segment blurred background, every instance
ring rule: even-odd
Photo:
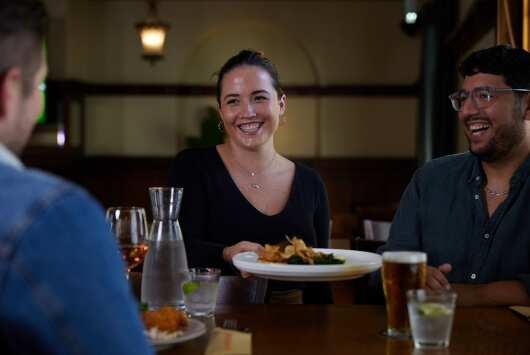
[[[46,83],[46,109],[22,158],[26,164],[62,175],[83,185],[106,207],[113,205],[140,205],[149,210],[147,186],[164,186],[172,157],[184,147],[211,144],[218,139],[214,74],[230,56],[245,48],[259,49],[277,65],[287,97],[286,123],[276,134],[276,148],[280,154],[315,168],[324,180],[329,194],[334,236],[340,239],[359,233],[359,209],[367,207],[394,210],[415,169],[434,157],[467,150],[467,145],[447,96],[458,89],[461,82],[456,73],[457,60],[471,51],[504,42],[524,47],[527,41],[528,0],[249,0],[45,0],[51,17],[45,48],[49,59],[49,73]],[[150,57],[144,57],[139,28],[144,24],[160,24],[167,29],[162,52]]]

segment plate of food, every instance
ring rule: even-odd
[[[281,243],[277,245],[265,245],[265,249],[262,253],[250,252],[245,252],[235,255],[232,260],[234,266],[240,270],[265,278],[278,280],[295,281],[332,281],[354,279],[381,268],[381,256],[374,253],[353,250],[313,248],[305,245],[304,241],[295,237],[291,239],[287,237],[287,243]]]
[[[206,333],[206,328],[205,324],[197,320],[188,318],[187,315],[173,308],[165,306],[155,310],[143,311],[141,315],[145,328],[145,334],[155,350],[161,350],[174,344],[190,340],[198,337]]]

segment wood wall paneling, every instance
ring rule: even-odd
[[[165,186],[166,181],[172,158],[87,157],[79,155],[73,155],[58,148],[45,150],[44,154],[40,149],[27,149],[22,159],[27,166],[39,168],[62,176],[79,184],[85,188],[105,207],[124,205],[133,205],[145,207],[150,221],[151,215],[148,188],[152,186]],[[415,160],[410,159],[293,159],[315,169],[324,181],[328,194],[332,218],[336,217],[337,222],[334,227],[335,235],[346,238],[354,234],[359,235],[358,224],[355,216],[358,206],[371,206],[394,207],[398,204],[402,194],[411,178],[416,166]]]

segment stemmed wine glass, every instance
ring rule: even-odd
[[[114,237],[119,245],[118,251],[125,263],[126,268],[125,277],[129,279],[130,270],[142,262],[148,249],[147,241],[148,231],[145,210],[140,207],[111,207],[107,209],[106,218],[109,224],[111,233]]]

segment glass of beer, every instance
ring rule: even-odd
[[[409,319],[407,308],[407,301],[406,292],[411,289],[424,289],[426,281],[427,257],[426,253],[413,251],[392,251],[382,253],[382,268],[381,268],[383,288],[386,300],[387,320],[387,330],[384,334],[394,338],[411,338],[411,333]]]

